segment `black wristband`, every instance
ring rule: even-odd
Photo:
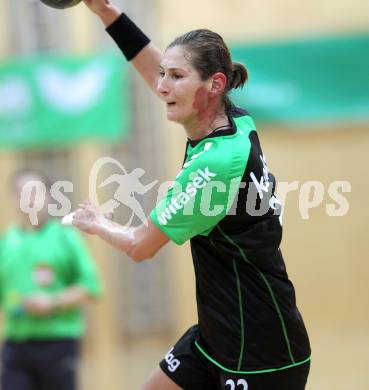
[[[150,41],[150,40],[134,22],[126,15],[123,12],[111,25],[106,28],[106,30],[116,43],[121,50],[128,61],[132,60]]]

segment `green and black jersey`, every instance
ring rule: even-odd
[[[309,360],[310,348],[307,333],[301,316],[296,306],[294,287],[288,278],[280,248],[282,229],[280,222],[280,205],[274,194],[275,180],[269,170],[261,148],[252,118],[243,110],[234,108],[230,114],[231,128],[215,132],[198,141],[188,141],[184,164],[175,181],[165,196],[151,213],[151,219],[171,240],[180,245],[190,239],[195,271],[199,326],[199,335],[196,345],[200,352],[220,368],[230,372],[266,372],[295,366]]]

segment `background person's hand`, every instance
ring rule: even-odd
[[[38,293],[30,295],[23,300],[22,305],[23,310],[27,313],[40,316],[47,315],[51,313],[55,310],[54,300],[52,296],[46,294]]]

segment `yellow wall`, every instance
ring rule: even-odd
[[[369,302],[369,289],[367,281],[369,276],[368,254],[366,248],[368,230],[367,225],[369,214],[366,204],[369,186],[365,179],[367,168],[362,158],[369,146],[369,136],[368,127],[352,129],[348,126],[343,130],[292,134],[284,131],[266,133],[262,133],[261,137],[270,165],[280,181],[300,181],[299,189],[303,182],[314,180],[322,182],[326,191],[322,204],[310,211],[310,219],[306,220],[302,219],[298,206],[299,191],[288,194],[284,219],[284,234],[282,247],[290,277],[294,281],[297,292],[297,299],[310,334],[313,351],[312,369],[309,389],[343,390],[352,388],[363,389],[368,388],[367,364],[369,360],[369,346],[361,341],[369,337],[369,313],[365,308]],[[333,202],[327,192],[329,184],[338,180],[350,181],[353,191],[344,195],[350,204],[348,214],[342,217],[327,216],[326,205]]]
[[[4,37],[7,37],[6,30],[8,26],[8,22],[5,16],[7,13],[7,4],[4,2],[0,2],[0,54],[0,58],[6,55],[7,47],[7,41]],[[1,37],[2,37],[4,38],[2,40]]]
[[[368,31],[369,2],[365,0],[342,1],[330,0],[310,0],[305,2],[292,0],[217,0],[185,1],[157,0],[162,14],[161,30],[163,34],[163,44],[167,43],[177,35],[196,28],[206,28],[213,29],[229,39],[246,41],[264,39],[292,38],[298,36],[329,34],[358,31]]]
[[[324,204],[311,211],[311,219],[303,220],[298,212],[296,192],[289,194],[284,219],[283,250],[290,276],[296,285],[298,302],[310,332],[313,350],[313,364],[308,390],[341,390],[369,388],[369,380],[366,374],[369,357],[369,347],[366,341],[369,337],[368,288],[369,270],[367,248],[367,230],[368,211],[366,203],[369,188],[366,165],[363,161],[369,146],[368,126],[352,129],[348,125],[337,131],[289,132],[279,128],[266,132],[259,126],[261,141],[272,171],[279,181],[294,181],[319,180],[327,187],[332,180],[349,180],[352,186],[352,193],[346,195],[350,204],[349,213],[343,217],[327,217]],[[158,45],[163,48],[177,35],[194,28],[205,27],[218,31],[228,39],[249,41],[368,30],[369,4],[367,0],[336,1],[330,0],[312,0],[304,3],[291,0],[201,0],[191,1],[155,0],[160,14],[157,24]],[[144,337],[140,340],[125,340],[118,331],[114,305],[114,290],[110,273],[111,250],[94,237],[88,239],[105,281],[106,291],[104,299],[88,311],[89,327],[85,356],[82,367],[82,388],[87,390],[120,389],[135,390],[179,335],[196,320],[193,271],[188,245],[178,248],[171,244],[172,262],[170,266],[175,289],[171,292],[176,298],[176,304],[167,311],[174,311],[176,322],[171,335],[160,337]],[[75,50],[82,52],[94,47],[93,17],[80,5],[65,15],[75,38]],[[164,128],[166,148],[163,155],[165,175],[168,179],[175,176],[182,159],[185,136],[182,129],[171,124]],[[75,179],[86,177],[93,162],[105,152],[104,148],[86,145],[74,150],[72,155]],[[0,152],[0,172],[3,182],[16,165],[16,154],[9,152]],[[0,0],[0,58],[7,50],[5,10],[5,2]],[[14,216],[9,196],[3,192],[4,204],[0,216],[0,226],[4,227]],[[81,198],[87,194],[87,187],[82,184],[78,191]],[[164,110],[157,117],[164,122]]]

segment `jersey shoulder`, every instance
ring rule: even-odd
[[[190,145],[187,149],[187,155],[180,174],[186,170],[195,171],[204,167],[212,167],[217,173],[218,177],[221,176],[231,177],[242,174],[244,170],[250,153],[251,147],[250,133],[256,130],[254,122],[247,112],[241,109],[235,109],[230,117],[232,124],[232,131],[228,132],[224,135],[219,135],[205,138],[194,146]]]

